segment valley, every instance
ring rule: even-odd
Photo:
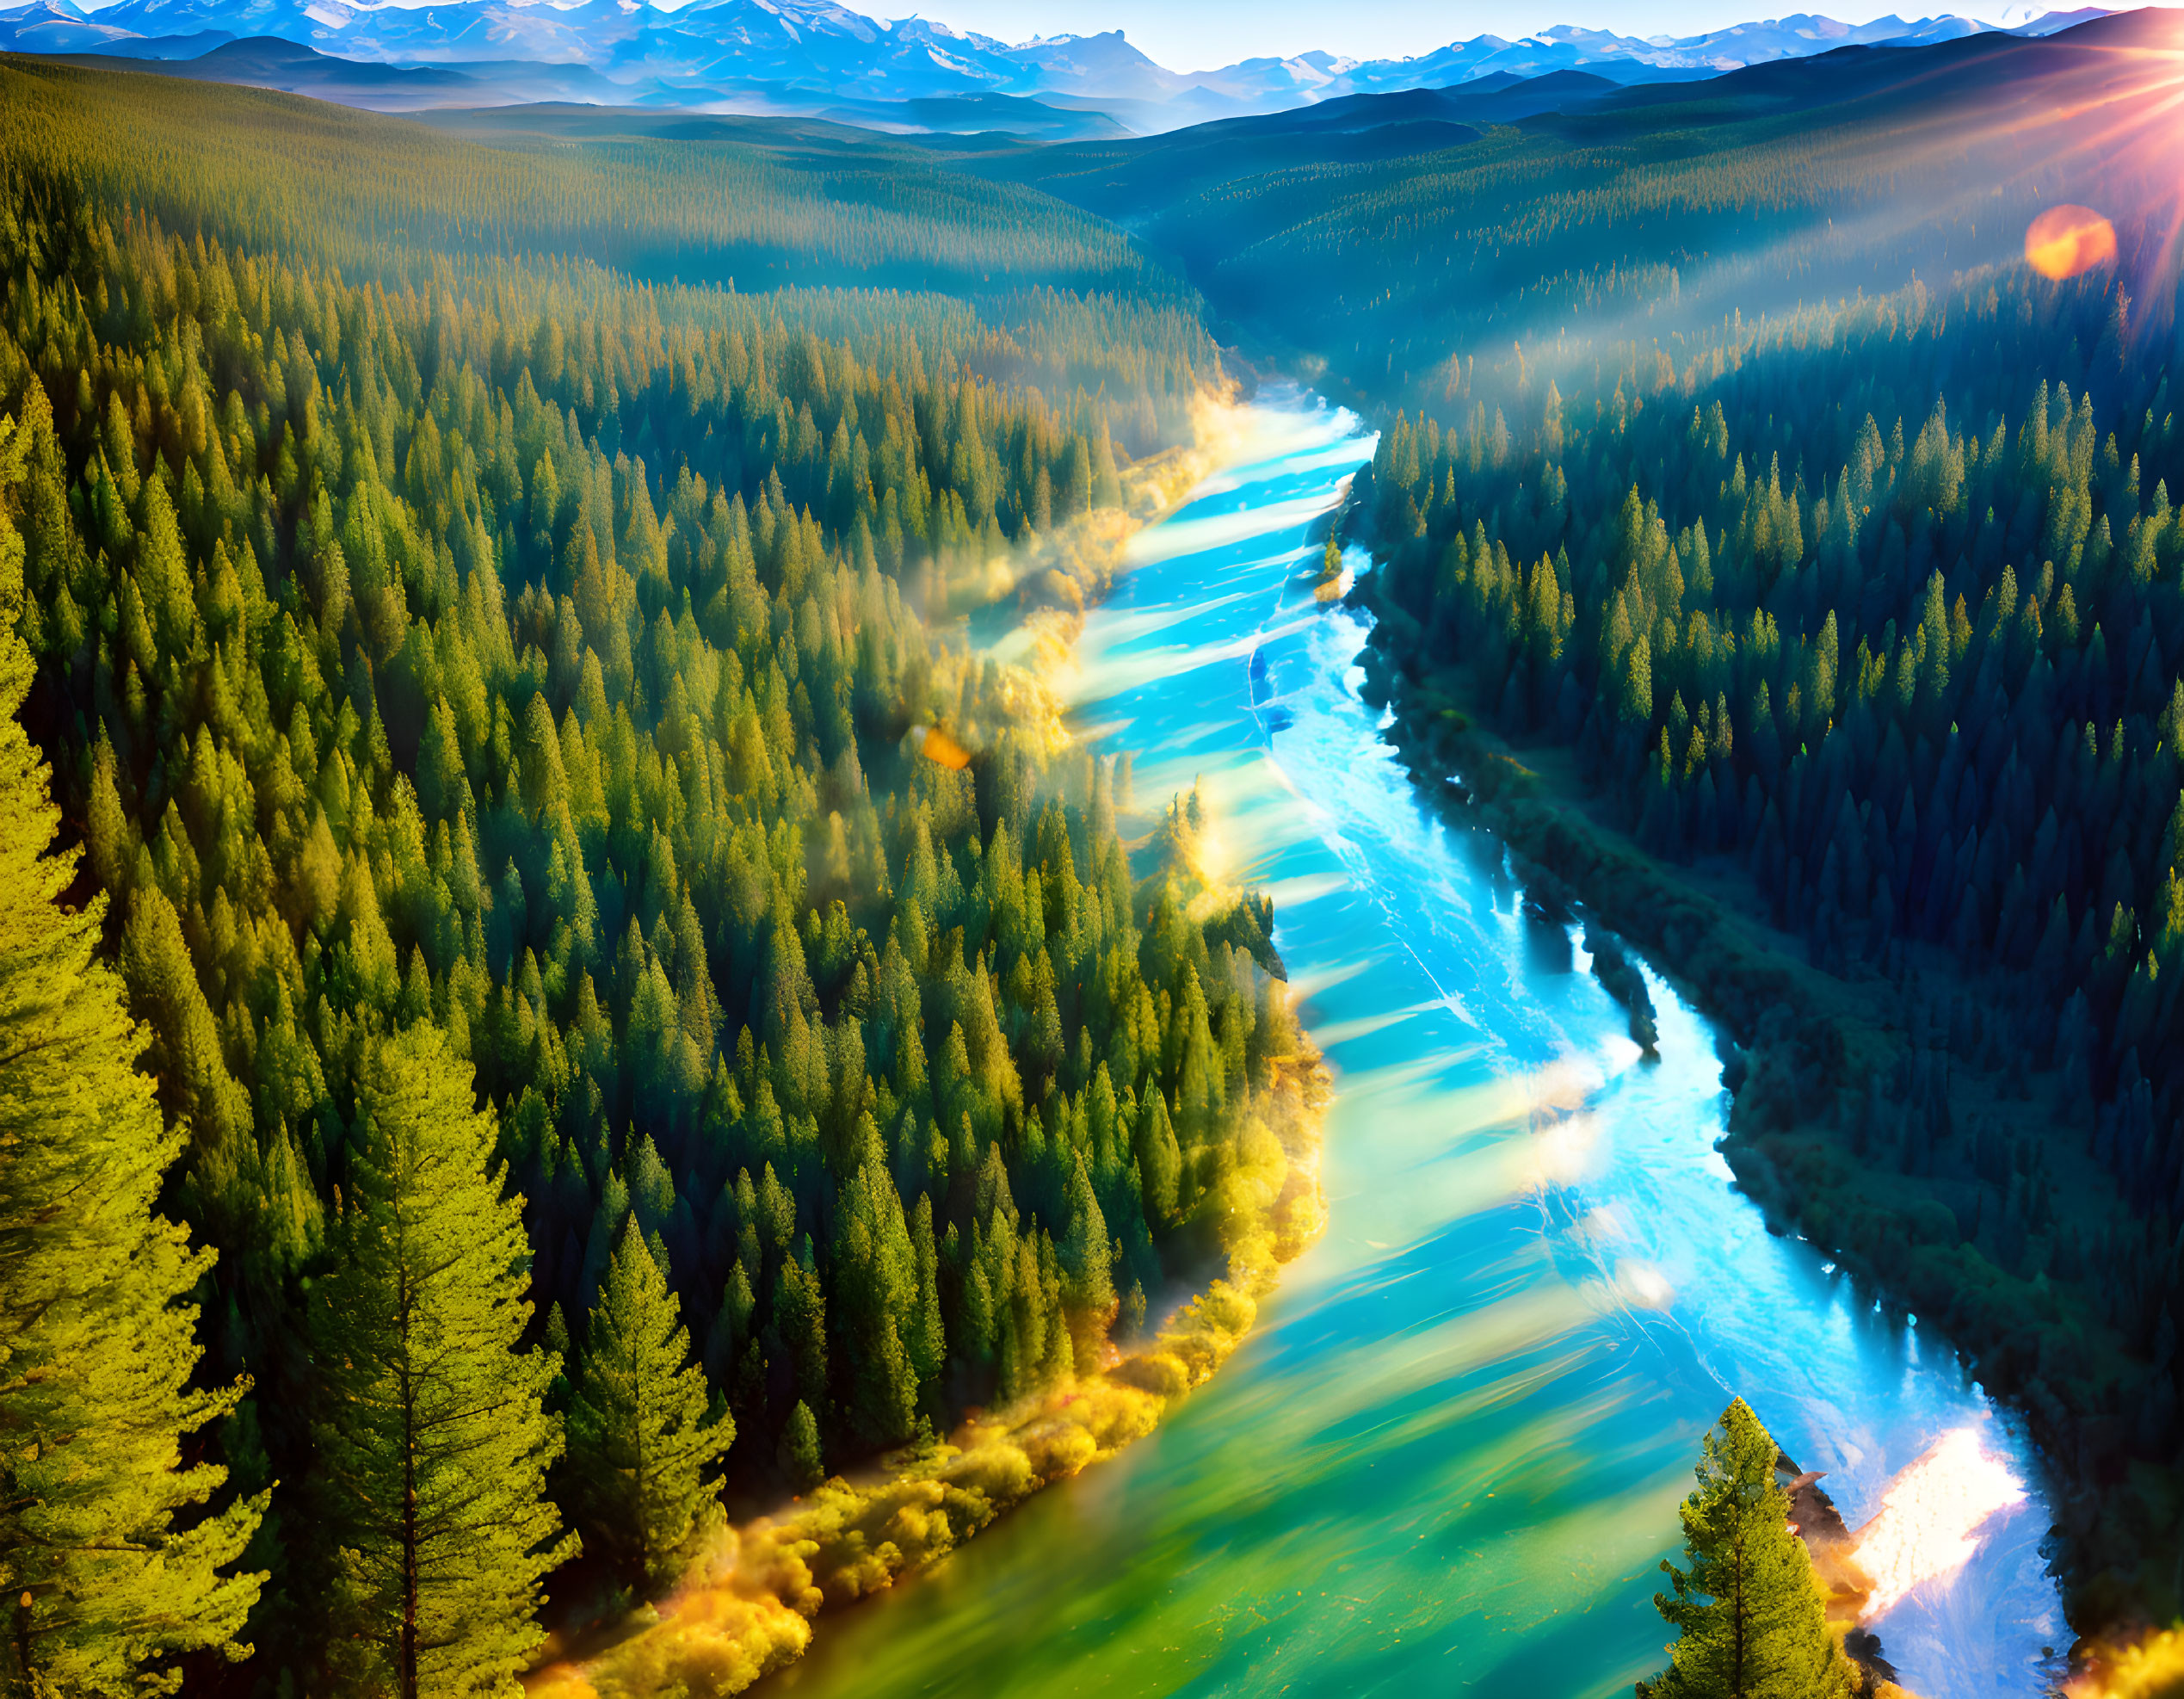
[[[87,1117],[25,1044],[0,1060],[0,1289],[33,1371],[0,1388],[29,1519],[0,1524],[0,1590],[23,1599],[0,1683],[163,1680],[190,1695],[514,1690],[562,1699],[712,1692],[1629,1691],[1662,1665],[1659,1588],[1700,1445],[1780,1448],[1772,1532],[1829,1496],[1844,1527],[1791,1587],[1843,1693],[2153,1695],[2183,1605],[2176,953],[2184,936],[2184,520],[2170,370],[2178,326],[2175,12],[1628,38],[1566,28],[1413,61],[1256,63],[1181,78],[1109,35],[1004,44],[931,26],[735,7],[199,16],[191,0],[77,15],[55,0],[0,53],[0,661],[21,875],[0,949],[65,951],[109,1039],[73,1064],[127,1112]],[[142,1420],[151,1436],[66,1512],[41,1461]],[[51,1189],[101,1164],[132,1177],[94,1233],[64,1233]],[[128,1614],[162,1552],[189,1579],[157,1627]],[[80,1046],[64,1007],[22,990],[0,1019]],[[105,1310],[74,1270],[150,1270]],[[131,1365],[112,1383],[73,1367],[93,1338]]]

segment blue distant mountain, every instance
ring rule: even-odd
[[[1303,100],[1410,88],[1447,86],[1502,71],[1527,78],[1561,70],[1586,70],[1626,82],[1661,80],[1669,76],[1710,76],[1753,65],[1802,57],[1852,45],[1918,45],[1987,32],[1994,26],[1953,14],[1909,21],[1892,15],[1855,26],[1814,14],[1748,22],[1691,37],[1638,39],[1565,24],[1511,40],[1487,34],[1414,58],[1356,62],[1316,52],[1285,60],[1251,59],[1191,79],[1203,86],[1250,99],[1291,89]],[[2090,7],[2065,13],[2048,13],[2010,32],[2044,35],[2106,13],[2107,9]]]
[[[191,61],[225,42],[271,38],[349,61],[459,70],[470,84],[413,83],[421,103],[439,104],[459,85],[483,103],[536,98],[540,79],[598,102],[810,111],[827,103],[1036,96],[1054,107],[1097,105],[1134,129],[1163,129],[1218,116],[1280,110],[1346,96],[1582,69],[1625,83],[1696,77],[1854,44],[1930,42],[1977,33],[1991,26],[1952,15],[1908,21],[1893,15],[1858,26],[1802,13],[1684,38],[1640,39],[1564,25],[1512,40],[1485,34],[1414,58],[1359,61],[1317,52],[1181,74],[1156,64],[1116,31],[1009,43],[918,17],[883,22],[829,0],[698,0],[671,11],[639,0],[461,0],[423,6],[358,5],[345,0],[120,0],[90,10],[71,0],[39,0],[0,13],[0,51]],[[2093,8],[2041,16],[2013,33],[2045,34],[2103,12]],[[376,104],[409,97],[385,79],[362,79]],[[340,79],[319,79],[333,99]]]

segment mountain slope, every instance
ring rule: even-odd
[[[122,77],[46,60],[0,59],[0,127],[52,170],[77,170],[86,156],[101,158],[113,186],[169,226],[214,235],[290,218],[307,201],[325,263],[403,276],[427,254],[457,251],[486,260],[564,250],[640,277],[759,286],[787,282],[889,287],[1015,290],[1044,286],[1164,293],[1175,287],[1112,227],[1034,189],[981,180],[937,164],[928,150],[844,127],[584,107],[561,108],[586,129],[579,146],[550,131],[551,108],[516,108],[499,145],[484,146],[409,123],[284,94],[237,88],[217,91],[170,75]],[[370,174],[347,169],[358,156],[374,160]],[[266,172],[268,151],[287,169]]]
[[[1282,114],[1234,120],[1140,140],[1075,145],[964,162],[984,175],[1034,184],[1128,228],[1185,271],[1233,335],[1326,355],[1337,393],[1351,384],[1385,404],[1436,398],[1462,355],[1525,340],[1669,339],[1737,312],[1753,315],[2019,259],[2028,220],[2056,201],[2156,209],[2117,226],[2127,262],[2159,249],[2181,174],[2169,120],[2184,14],[2150,10],[2099,18],[2050,38],[1988,33],[1923,47],[1860,46],[1739,70],[1709,80],[1619,88],[1581,72],[1506,85],[1354,96]]]
[[[402,112],[442,105],[476,105],[490,97],[490,85],[479,77],[450,67],[398,66],[371,61],[358,62],[327,56],[275,36],[232,40],[185,61],[140,59],[120,53],[70,55],[60,62],[100,71],[135,71],[199,82],[209,82],[302,94],[348,107]]]

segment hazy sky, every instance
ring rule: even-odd
[[[1330,7],[1320,0],[914,0],[914,9],[929,17],[1014,42],[1038,34],[1093,33],[1120,27],[1133,45],[1175,71],[1208,69],[1251,56],[1293,54],[1316,47],[1359,59],[1411,55],[1486,32],[1509,38],[1558,23],[1574,23],[1636,36],[1691,34],[1768,15],[1767,7],[1729,0],[1521,0],[1504,4],[1462,0],[1453,5],[1426,0],[1376,0]],[[2010,24],[2049,9],[2070,9],[2079,0],[2064,0],[2057,7],[2008,0],[1953,5],[1945,3],[1896,9],[1909,18],[1950,11]],[[1862,22],[1892,9],[1885,3],[1832,9],[1807,0],[1810,9],[1848,22]],[[885,17],[895,9],[877,0],[845,0],[855,9]]]

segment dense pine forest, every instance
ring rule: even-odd
[[[1000,599],[1073,616],[1109,570],[1095,540],[1138,458],[1179,439],[1219,361],[1177,289],[1111,293],[1138,263],[1119,238],[1043,195],[971,182],[895,211],[847,205],[838,183],[753,158],[741,179],[661,149],[491,150],[277,96],[0,65],[0,512],[9,716],[0,1163],[0,1307],[12,1321],[0,1386],[0,1572],[8,1691],[502,1692],[556,1622],[622,1608],[669,1585],[728,1508],[751,1509],[1099,1365],[1262,1226],[1309,1069],[1258,899],[1198,902],[1187,806],[1132,860],[1118,831],[1129,768],[1068,746],[1033,679],[978,658],[958,616]],[[837,282],[991,277],[976,297],[849,288],[736,293],[727,277],[787,258]],[[592,264],[593,236],[651,249],[622,270]]]

